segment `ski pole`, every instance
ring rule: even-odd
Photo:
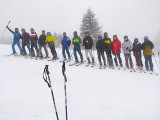
[[[65,74],[65,69],[66,71],[65,66],[65,62],[63,62],[62,69],[62,73],[64,77],[64,85],[65,99],[65,106],[66,116],[66,120],[68,120],[67,106],[67,99],[66,86],[67,78]]]
[[[160,72],[160,69],[158,65],[158,63],[154,54],[153,54],[155,61]]]
[[[159,63],[159,67],[160,65],[160,55],[158,51]]]
[[[48,86],[51,90],[52,97],[55,110],[57,120],[59,120],[58,114],[57,110],[54,96],[52,87],[50,78],[49,73],[48,66],[50,65],[45,65],[43,76],[44,81],[46,82]]]
[[[1,38],[3,38],[3,36],[6,30],[6,26],[2,34]],[[10,20],[7,25],[7,27],[10,23]]]

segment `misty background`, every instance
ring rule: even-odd
[[[63,32],[67,32],[68,37],[72,37],[74,31],[78,31],[80,34],[80,27],[83,16],[86,12],[89,7],[93,10],[96,15],[101,26],[103,26],[102,29],[103,32],[108,32],[110,39],[116,33],[121,42],[123,42],[123,36],[127,34],[132,42],[135,37],[139,38],[139,42],[143,42],[143,36],[149,36],[149,39],[156,45],[156,50],[160,49],[160,0],[0,0],[0,43],[11,43],[13,39],[13,36],[7,29],[2,38],[2,34],[9,20],[11,22],[9,26],[13,31],[15,27],[21,28],[25,28],[27,32],[30,32],[30,28],[34,28],[38,35],[39,36],[42,30],[50,31],[53,35],[54,31],[58,34],[62,34]]]

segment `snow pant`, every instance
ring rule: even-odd
[[[57,58],[57,53],[55,49],[55,46],[49,46],[50,49],[53,56],[53,58]]]
[[[92,59],[93,57],[92,49],[85,49],[85,52],[86,58],[89,58],[89,54]]]
[[[101,66],[102,65],[101,56],[102,58],[105,66],[106,64],[106,59],[104,53],[104,51],[97,50],[98,60]]]
[[[67,53],[69,59],[70,57],[70,55],[68,46],[63,46],[62,49],[62,54],[64,59],[66,59],[65,50]]]
[[[132,60],[131,53],[124,53],[126,65],[127,68],[130,68],[132,69],[133,68],[133,64]],[[130,67],[129,67],[129,63],[130,63]]]
[[[120,66],[121,64],[122,66],[122,60],[120,56],[120,53],[116,53],[118,54],[115,54],[115,56],[114,60],[116,65],[118,66],[118,63],[117,58],[118,58]]]
[[[35,57],[35,56],[34,47],[35,49],[37,54],[37,58],[39,56],[39,52],[37,44],[37,42],[31,41],[31,57]]]
[[[144,56],[145,58],[145,68],[148,69],[149,69],[149,65],[150,66],[150,70],[154,70],[153,69],[152,56],[153,55],[147,55],[149,56]]]
[[[25,47],[26,45],[29,51],[29,56],[30,54],[30,46],[29,42],[23,41],[22,42],[22,50],[23,48],[24,55],[28,55],[27,54]]]
[[[113,61],[111,53],[111,50],[105,50],[107,58],[107,63],[109,63],[109,66],[113,66]]]
[[[13,53],[16,53],[15,49],[15,45],[17,45],[21,53],[23,52],[22,47],[21,49],[20,43],[21,42],[17,41],[14,40],[12,44],[12,49]]]
[[[42,57],[42,49],[43,47],[46,55],[47,58],[48,56],[48,51],[46,45],[47,44],[43,45],[39,45],[39,56]]]
[[[136,62],[136,64],[137,66],[142,68],[143,66],[141,55],[141,52],[135,52],[134,54]]]
[[[78,45],[79,46],[74,46],[74,48],[73,48],[75,60],[78,61],[77,53],[77,51],[80,56],[82,62],[83,61],[83,57],[80,46]]]

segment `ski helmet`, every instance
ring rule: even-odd
[[[66,36],[66,32],[63,32],[63,36]]]
[[[29,30],[32,32],[34,32],[34,29],[32,28]]]
[[[15,28],[15,32],[18,32],[20,30],[17,28]]]
[[[149,39],[148,36],[144,36],[144,40],[148,40]]]
[[[127,39],[128,41],[128,36],[127,35],[123,37],[125,38],[123,39]]]
[[[105,37],[108,37],[108,33],[106,31],[104,34]]]
[[[138,38],[134,38],[134,42],[138,42]]]
[[[20,30],[25,32],[25,29],[23,28]]]
[[[102,36],[100,34],[98,37],[99,40],[101,38],[102,40]]]
[[[77,35],[77,31],[73,31],[75,32],[72,34]]]
[[[51,35],[51,33],[49,32],[47,32],[47,35]]]

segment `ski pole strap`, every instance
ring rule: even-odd
[[[48,77],[49,73],[48,69],[48,65],[46,65],[44,69],[43,76],[44,81],[45,81],[50,89],[51,85],[48,81]]]

